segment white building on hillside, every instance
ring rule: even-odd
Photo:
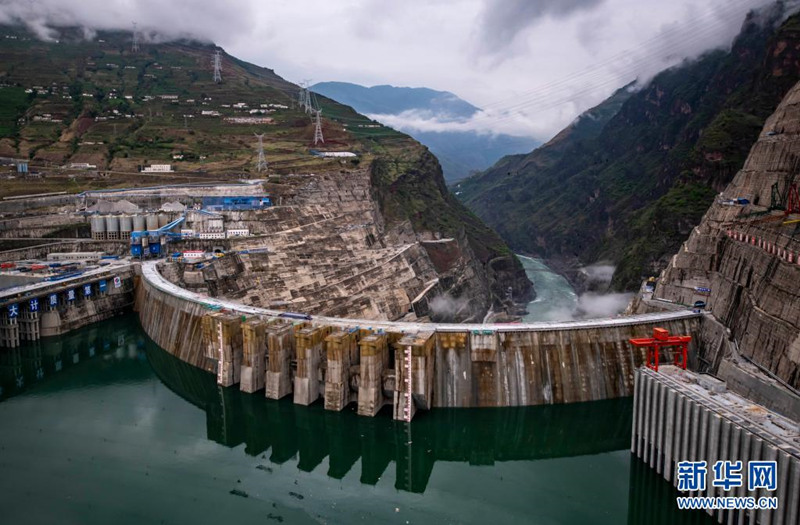
[[[142,172],[151,173],[168,173],[173,171],[170,164],[153,164],[150,166],[145,166],[142,170]]]

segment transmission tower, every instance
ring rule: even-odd
[[[132,38],[132,45],[131,49],[133,53],[135,53],[139,52],[139,36],[137,28],[137,25],[134,21],[133,25]]]
[[[298,105],[308,114],[313,113],[314,109],[311,98],[311,94],[309,90],[310,80],[311,79],[307,79],[300,83],[300,90],[298,94]]]
[[[317,145],[318,141],[324,143],[323,132],[322,134],[321,115],[321,110],[315,110],[316,116],[314,138],[314,145]]]
[[[218,83],[222,83],[221,68],[221,57],[220,52],[221,51],[217,50],[214,55],[213,59],[214,73],[214,82]]]
[[[258,138],[259,144],[258,156],[256,166],[256,171],[258,172],[267,171],[268,167],[266,159],[265,159],[263,143],[263,138],[264,134],[259,135],[254,133],[254,135]]]

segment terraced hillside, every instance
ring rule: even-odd
[[[295,103],[299,88],[266,69],[222,53],[222,82],[213,82],[211,57],[218,48],[210,44],[187,42],[145,43],[138,52],[131,52],[131,34],[120,32],[101,32],[87,40],[79,29],[62,29],[58,41],[42,42],[17,28],[0,27],[0,157],[29,160],[32,175],[15,175],[11,166],[2,167],[0,196],[56,191],[78,192],[87,189],[141,186],[168,182],[219,181],[244,178],[266,178],[277,194],[303,176],[313,182],[318,174],[338,173],[342,178],[366,179],[368,198],[364,205],[378,207],[380,234],[411,244],[445,238],[455,239],[474,278],[471,284],[456,280],[443,288],[450,293],[461,293],[467,287],[476,312],[508,304],[509,288],[518,300],[526,300],[533,292],[520,264],[500,238],[460,204],[446,189],[438,161],[426,148],[408,136],[385,127],[329,99],[318,97],[325,143],[313,145],[314,120]],[[254,133],[263,134],[268,171],[259,173],[255,170],[257,143]],[[330,159],[312,155],[311,149],[354,152],[357,157]],[[171,164],[174,173],[141,173],[140,166]],[[334,215],[340,202],[332,199],[320,203]]]

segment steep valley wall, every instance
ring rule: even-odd
[[[736,359],[739,354],[796,389],[800,387],[800,238],[797,234],[800,207],[790,214],[781,209],[770,211],[773,186],[784,196],[782,209],[788,207],[788,196],[800,180],[800,86],[795,86],[787,95],[775,113],[769,118],[759,139],[753,147],[743,168],[713,205],[660,277],[652,298],[690,305],[698,301],[704,301],[719,326],[708,322],[700,357],[704,360],[706,369],[716,373],[724,362]],[[659,301],[639,299],[633,309],[640,312],[659,310]],[[726,199],[747,198],[751,204],[745,207],[726,204]]]
[[[505,285],[516,280],[516,267],[502,256],[482,264],[465,235],[449,238],[435,232],[414,229],[408,221],[388,223],[372,193],[369,169],[355,169],[304,175],[283,175],[280,184],[271,184],[273,200],[282,204],[258,211],[225,211],[226,229],[247,229],[251,236],[205,242],[223,246],[231,252],[226,257],[199,265],[179,263],[165,269],[165,276],[183,287],[217,297],[228,297],[249,305],[266,307],[281,305],[297,311],[334,316],[356,316],[369,319],[388,320],[429,317],[441,321],[478,321],[496,303],[495,296],[506,296]],[[175,242],[176,250],[187,249],[192,242]]]

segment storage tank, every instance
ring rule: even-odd
[[[138,232],[145,231],[145,217],[141,215],[135,215],[133,218],[133,230]]]
[[[169,216],[163,213],[159,213],[161,214],[158,214],[158,221],[159,227],[161,227],[165,226],[170,223]]]
[[[90,223],[91,233],[92,239],[99,240],[104,240],[106,228],[105,227],[105,221],[104,217],[95,215],[91,217]]]
[[[146,229],[149,231],[154,231],[158,229],[159,228],[158,223],[158,219],[156,215],[154,214],[148,214],[146,218]]]
[[[119,217],[119,226],[120,232],[125,233],[130,233],[132,230],[132,217],[128,215],[123,215]]]
[[[123,215],[119,217],[120,233],[120,239],[129,239],[132,229],[132,220],[131,216],[127,215]]]
[[[119,217],[112,215],[108,215],[110,216],[106,216],[106,231],[108,235],[113,233],[118,234],[119,232]]]
[[[110,240],[115,240],[119,239],[119,221],[118,217],[113,215],[105,216],[106,228],[106,238]]]

